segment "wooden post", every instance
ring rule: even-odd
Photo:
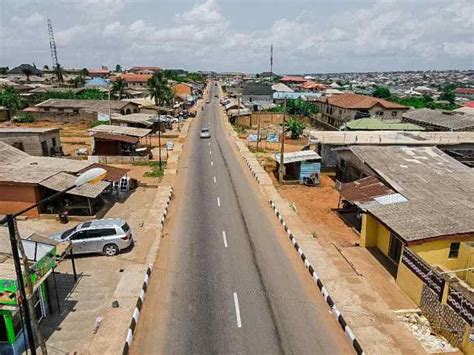
[[[284,108],[282,126],[281,140],[280,153],[279,177],[279,182],[283,184],[284,176],[284,154],[285,134],[286,114],[287,101],[286,97],[284,103]]]

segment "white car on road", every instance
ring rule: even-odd
[[[200,138],[210,138],[210,132],[208,128],[202,128],[200,132]]]

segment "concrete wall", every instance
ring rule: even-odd
[[[38,186],[24,185],[12,185],[0,183],[0,215],[4,214],[15,213],[19,211],[32,205],[40,200],[40,194]],[[24,215],[32,217],[37,217],[39,214],[39,210],[35,208]]]
[[[59,131],[52,131],[54,132],[40,133],[28,133],[28,134],[16,132],[10,132],[6,133],[0,132],[0,141],[4,142],[10,145],[14,146],[19,149],[23,148],[22,150],[31,155],[38,156],[49,156],[52,151],[55,147],[58,148],[61,146]],[[46,142],[47,149],[49,153],[44,155],[43,153],[41,142]],[[53,140],[55,141],[55,145],[53,144]]]
[[[278,125],[282,124],[284,115],[283,113],[261,112],[252,112],[252,115],[241,116],[235,120],[244,127],[257,128],[260,119],[260,127],[267,127],[271,125]],[[295,116],[302,120],[307,126],[312,123],[312,119],[309,117],[299,116]]]
[[[421,302],[421,297],[423,289],[424,284],[422,280],[411,271],[402,261],[399,265],[397,275],[396,282],[400,287],[409,297],[418,307]]]

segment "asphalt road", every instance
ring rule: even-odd
[[[211,101],[193,124],[179,168],[180,179],[160,250],[130,353],[139,354],[349,354],[354,352],[348,341],[317,289],[259,191],[255,182],[242,164],[220,119],[216,86],[210,85]],[[199,132],[202,127],[210,127],[211,139],[199,139]]]

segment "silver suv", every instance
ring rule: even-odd
[[[87,253],[102,253],[108,256],[113,256],[117,254],[122,250],[128,248],[133,242],[131,229],[124,219],[97,219],[81,223],[72,228],[65,231],[56,233],[50,236],[50,238],[59,241],[72,241],[73,252],[78,254]]]

